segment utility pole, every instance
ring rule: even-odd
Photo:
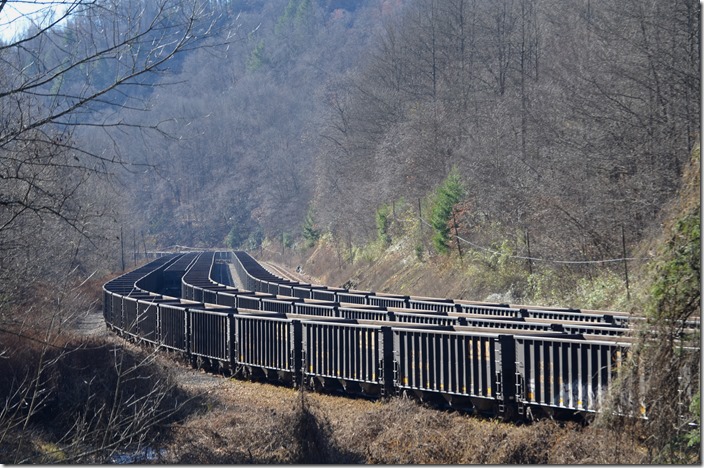
[[[461,260],[462,258],[462,252],[460,244],[460,241],[458,233],[458,226],[456,220],[455,211],[453,208],[452,214],[454,231],[455,233],[456,247],[457,245],[458,253]]]
[[[630,297],[629,280],[627,262],[627,256],[625,236],[625,232],[623,224],[621,226],[622,239],[623,257],[623,261],[625,276],[625,281],[627,293],[627,298],[630,302]]]
[[[422,199],[418,198],[418,202],[419,220],[419,232],[421,240],[422,240],[423,236],[423,226],[422,207],[421,200]]]
[[[124,273],[125,268],[124,249],[123,228],[121,224],[120,230],[120,234],[121,254],[121,264],[122,270]]]
[[[527,228],[526,227],[525,236],[525,241],[526,239],[528,262],[529,274],[531,275],[533,274],[532,261],[532,257],[530,249],[530,245],[529,232]]]
[[[144,253],[144,257],[146,260],[147,256],[147,250],[146,243],[143,230],[142,232],[141,230],[140,232],[142,240],[143,247]]]

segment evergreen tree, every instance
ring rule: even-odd
[[[309,208],[303,224],[303,235],[307,242],[307,247],[313,247],[321,235],[320,230],[316,229],[315,226],[314,216],[312,208]]]
[[[390,208],[388,205],[384,204],[377,210],[376,215],[376,220],[378,236],[384,245],[385,246],[389,246],[391,243],[391,238],[389,233],[390,221]]]
[[[457,168],[453,167],[447,177],[443,182],[436,190],[432,203],[430,219],[430,223],[434,231],[432,239],[433,244],[437,251],[444,254],[448,253],[449,249],[448,244],[450,240],[450,222],[453,218],[455,206],[461,201],[465,193],[465,189],[463,185]]]

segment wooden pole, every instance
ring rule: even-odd
[[[532,261],[532,257],[530,247],[529,231],[526,227],[525,236],[525,238],[527,247],[528,261],[529,274],[533,275]]]
[[[629,280],[627,262],[627,254],[626,247],[625,232],[623,224],[621,225],[622,237],[623,259],[625,277],[625,281],[627,293],[627,298],[630,302],[630,297]]]
[[[460,259],[462,259],[462,252],[460,244],[460,241],[458,233],[458,226],[456,220],[454,208],[452,213],[453,221],[453,228],[454,226],[456,244],[458,251]]]
[[[122,271],[126,270],[125,269],[124,249],[123,230],[123,228],[121,224],[120,233],[121,255],[121,263]]]

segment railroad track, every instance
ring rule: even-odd
[[[265,261],[260,262],[263,267],[271,273],[280,277],[286,280],[292,281],[305,282],[310,282],[310,277],[297,272],[295,273],[281,266],[271,262]]]
[[[374,397],[398,394],[414,395],[423,401],[439,402],[464,410],[514,420],[546,416],[560,418],[582,417],[599,411],[631,348],[630,325],[641,320],[624,313],[534,307],[387,294],[314,285],[289,278],[285,271],[268,263],[265,268],[244,252],[192,252],[161,257],[104,285],[104,316],[108,328],[125,338],[183,354],[197,367],[251,379],[281,382],[288,385]],[[243,284],[231,286],[221,282],[230,262]],[[633,416],[643,416],[646,408],[636,408]]]

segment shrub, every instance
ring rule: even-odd
[[[18,339],[14,351],[8,352],[0,362],[0,375],[4,376],[0,390],[0,452],[4,453],[1,462],[24,463],[42,463],[60,461],[64,463],[106,463],[119,451],[137,450],[158,442],[163,433],[161,427],[186,415],[187,394],[177,389],[168,372],[154,362],[154,355],[131,352],[120,346],[113,345],[97,340],[69,342],[62,346],[49,346]]]
[[[391,243],[391,238],[389,233],[390,221],[390,207],[385,204],[377,209],[376,214],[376,221],[378,238],[383,245],[387,248]]]
[[[303,230],[303,237],[307,240],[306,245],[312,248],[319,239],[321,235],[320,230],[316,228],[316,224],[314,220],[314,216],[313,209],[310,207],[305,218],[302,230]]]

